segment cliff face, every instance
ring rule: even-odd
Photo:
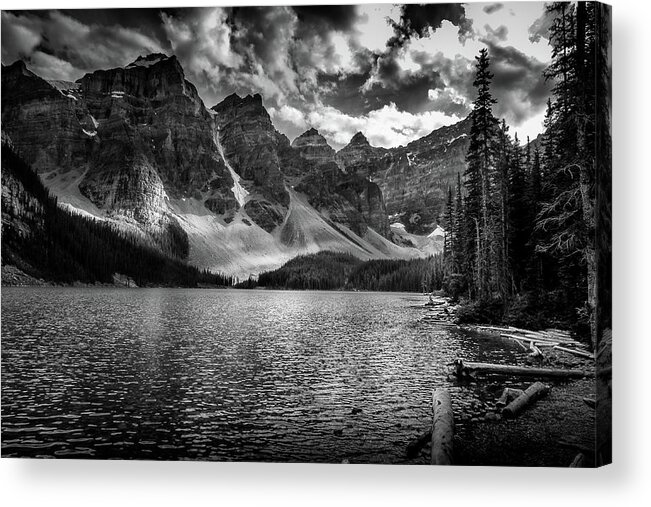
[[[347,172],[354,172],[367,176],[379,185],[391,220],[402,222],[410,233],[427,234],[434,229],[443,210],[448,186],[455,186],[457,173],[463,175],[465,168],[465,159],[471,122],[469,118],[454,125],[438,129],[430,134],[403,147],[388,149],[372,147],[361,133],[356,134],[348,145],[337,153],[337,158]]]
[[[216,131],[215,121],[201,101],[194,86],[185,80],[182,69],[175,57],[152,55],[139,59],[126,67],[92,72],[74,83],[48,82],[28,71],[21,61],[2,70],[3,89],[2,108],[3,127],[16,142],[17,149],[62,199],[72,198],[78,206],[90,212],[101,211],[112,217],[124,219],[154,235],[161,235],[175,220],[170,212],[168,199],[193,196],[205,199],[219,197],[228,200],[230,177],[214,140]]]
[[[21,60],[9,66],[2,66],[2,121],[3,129],[12,139],[17,150],[21,152],[29,163],[39,168],[39,172],[46,173],[54,171],[68,172],[71,168],[85,166],[93,149],[93,139],[84,133],[82,127],[91,121],[85,108],[75,96],[77,85],[73,84],[67,89],[60,89],[28,70]]]
[[[352,253],[362,258],[412,257],[424,254],[418,249],[391,244],[388,213],[409,219],[420,213],[411,230],[425,229],[427,197],[438,198],[436,182],[456,173],[453,153],[458,141],[450,140],[454,132],[393,150],[375,148],[359,133],[337,154],[314,128],[291,142],[274,127],[260,95],[230,96],[208,110],[175,57],[157,54],[141,57],[125,67],[94,71],[74,83],[44,80],[28,70],[21,61],[2,69],[2,126],[18,150],[63,204],[152,237],[163,247],[189,243],[188,260],[201,267],[244,276],[274,267],[295,255],[327,249]],[[450,161],[450,170],[440,171],[441,164],[427,160],[431,156]],[[441,198],[446,187],[440,182]]]
[[[296,138],[291,145],[298,153],[302,158],[318,166],[323,164],[335,162],[335,150],[329,146],[325,138],[315,129],[312,128],[307,131]]]

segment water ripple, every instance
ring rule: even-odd
[[[405,463],[405,445],[429,423],[432,388],[449,386],[456,409],[481,414],[485,403],[472,387],[451,385],[446,376],[446,365],[459,355],[470,360],[512,360],[519,352],[513,345],[452,330],[413,325],[423,310],[414,306],[414,295],[364,293],[243,291],[163,289],[128,290],[73,288],[2,288],[2,456],[287,461]]]

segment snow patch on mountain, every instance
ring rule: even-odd
[[[234,196],[240,207],[243,207],[245,204],[249,193],[240,183],[240,176],[235,171],[230,164],[226,158],[224,154],[223,148],[219,139],[218,134],[214,135],[215,141],[220,155],[224,162],[227,169],[228,169],[233,180],[233,186],[231,190]]]

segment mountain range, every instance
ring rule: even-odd
[[[2,68],[2,133],[39,176],[60,204],[79,214],[91,216],[146,238],[197,267],[244,278],[276,267],[298,255],[327,250],[352,254],[360,259],[417,258],[441,251],[443,232],[437,225],[448,189],[464,169],[470,119],[439,129],[407,145],[389,149],[371,146],[363,134],[358,133],[337,153],[317,130],[310,129],[292,141],[275,128],[260,95],[230,96],[208,109],[175,56],[155,54],[140,57],[128,66],[91,72],[75,82],[46,80],[31,72],[21,60]]]

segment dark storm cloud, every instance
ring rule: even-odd
[[[428,37],[431,31],[441,28],[443,21],[448,21],[459,28],[459,37],[464,38],[472,32],[472,22],[465,17],[465,7],[461,4],[429,4],[425,5],[409,4],[401,6],[400,18],[392,23],[395,34],[387,43],[387,50],[377,57],[372,75],[363,88],[364,94],[370,104],[376,107],[393,103],[407,112],[417,113],[431,109],[436,105],[444,106],[437,109],[446,112],[452,109],[458,111],[464,107],[444,99],[434,103],[429,96],[430,91],[445,87],[445,83],[441,78],[440,72],[434,67],[421,65],[421,69],[416,71],[405,71],[398,62],[404,55],[404,49],[410,39]]]
[[[489,41],[485,41],[488,47],[491,60],[491,71],[494,75],[492,91],[498,102],[495,109],[496,114],[501,117],[506,117],[507,121],[518,125],[530,117],[532,113],[540,112],[544,107],[550,92],[550,84],[545,80],[543,73],[546,65],[511,46],[500,46]]]
[[[151,37],[155,38],[165,45],[165,34],[161,24],[161,12],[169,14],[174,14],[179,9],[160,9],[162,10],[147,8],[120,8],[116,9],[60,9],[61,13],[88,25],[119,26],[136,30]]]
[[[346,114],[354,116],[362,115],[373,109],[367,97],[360,101],[360,89],[369,77],[370,71],[363,73],[352,73],[342,77],[337,74],[323,74],[319,76],[319,86],[322,91],[321,98],[325,104],[336,108]]]
[[[395,32],[395,36],[387,42],[389,46],[401,46],[412,37],[424,37],[428,35],[430,27],[434,30],[440,28],[443,21],[446,20],[459,27],[459,31],[460,35],[471,31],[471,24],[465,17],[465,9],[463,4],[442,4],[409,4],[401,6],[401,14],[399,20],[393,23]]]
[[[378,107],[394,102],[400,109],[414,113],[421,112],[428,101],[428,90],[444,86],[438,71],[432,67],[421,67],[420,71],[415,72],[403,70],[392,52],[378,58],[374,72],[374,79],[382,85],[368,87],[365,91],[365,95],[373,106]]]
[[[142,54],[163,50],[160,41],[137,30],[118,25],[86,24],[59,11],[34,11],[16,12],[2,11],[2,59],[4,63],[10,63],[19,58],[25,60],[34,71],[47,78],[66,79],[77,79],[85,73],[100,68],[108,68],[127,64]]]
[[[487,14],[491,14],[503,8],[505,6],[501,3],[494,3],[488,5],[483,8],[483,11],[487,13]]]
[[[314,29],[322,34],[331,30],[342,31],[347,31],[351,30],[357,17],[357,6],[353,5],[326,5],[324,6],[294,6],[292,8],[296,14],[301,25],[307,29]]]

